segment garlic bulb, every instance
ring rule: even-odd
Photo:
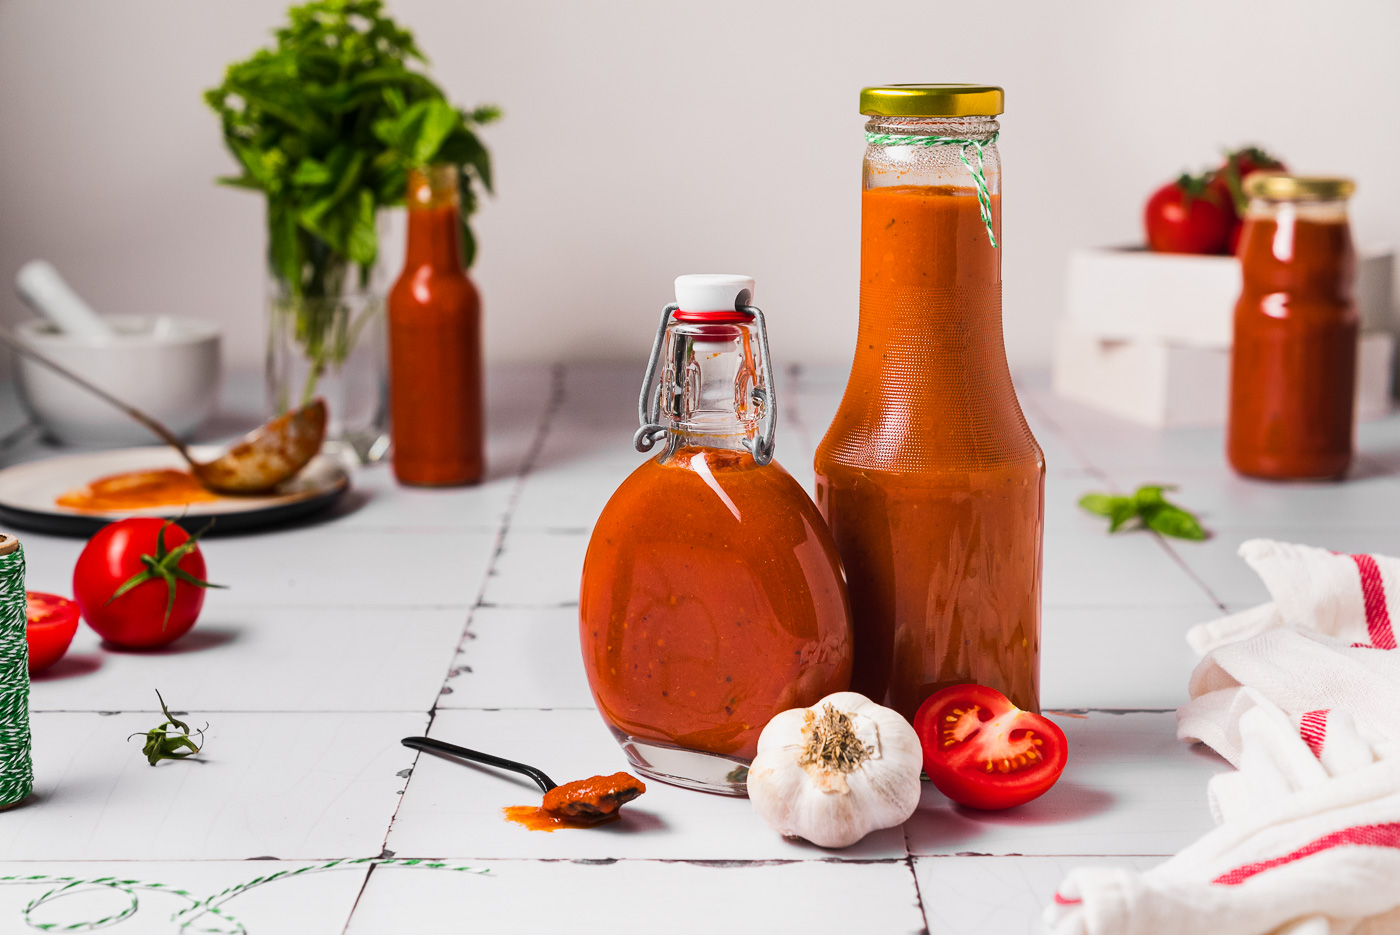
[[[917,733],[898,713],[852,691],[829,695],[810,708],[789,710],[774,716],[762,731],[747,780],[748,794],[756,812],[774,829],[787,836],[800,837],[822,847],[839,848],[853,844],[872,831],[902,824],[918,806],[923,752]]]

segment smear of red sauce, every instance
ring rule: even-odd
[[[558,786],[545,794],[541,807],[513,806],[502,809],[506,819],[532,830],[554,831],[559,828],[584,828],[609,823],[618,820],[620,807],[645,792],[645,784],[628,773],[621,772],[608,776],[596,776]]]
[[[56,500],[57,505],[71,509],[101,511],[184,505],[218,499],[218,495],[207,490],[190,472],[172,469],[162,469],[130,472],[102,477],[83,486],[63,493]]]
[[[543,808],[534,806],[510,806],[502,810],[506,819],[532,830],[551,832],[561,828],[587,828],[615,822],[621,817],[618,813],[600,818],[588,818],[565,816],[545,811]]]

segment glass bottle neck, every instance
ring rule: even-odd
[[[667,429],[666,447],[668,454],[686,446],[731,450],[745,450],[744,442],[756,438],[761,413],[751,397],[760,372],[752,324],[699,325],[674,323],[668,328],[662,388],[671,387],[670,401],[663,396],[660,419]]]
[[[436,165],[425,168],[410,169],[408,173],[406,202],[408,218],[407,248],[405,265],[409,267],[429,266],[438,269],[461,270],[461,262],[459,238],[460,208],[457,168],[451,165]]]

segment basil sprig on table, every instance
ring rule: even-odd
[[[1140,523],[1130,528],[1145,527],[1167,536],[1196,541],[1203,540],[1208,536],[1193,513],[1167,501],[1163,496],[1163,491],[1176,488],[1159,485],[1141,486],[1132,496],[1095,493],[1087,494],[1079,500],[1079,505],[1087,511],[1110,519],[1109,533],[1118,532],[1135,519]]]
[[[476,245],[467,222],[477,205],[476,183],[491,191],[491,161],[472,128],[496,120],[501,112],[494,106],[465,111],[455,108],[431,79],[410,67],[411,62],[427,63],[410,33],[384,14],[382,0],[318,0],[290,8],[288,25],[275,31],[276,45],[228,67],[223,84],[204,93],[206,101],[221,118],[224,140],[241,167],[240,175],[219,179],[221,183],[263,192],[266,196],[270,266],[281,287],[292,297],[338,296],[350,264],[357,265],[363,286],[379,251],[375,219],[378,208],[403,204],[407,169],[442,162],[459,167],[463,263],[471,266]]]

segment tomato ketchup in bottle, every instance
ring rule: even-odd
[[[837,549],[814,503],[792,476],[772,460],[777,408],[762,313],[751,305],[754,283],[743,276],[681,276],[676,282],[677,303],[663,313],[639,402],[638,450],[660,449],[629,476],[609,500],[595,526],[585,558],[580,595],[580,636],[585,667],[597,707],[637,772],[662,781],[712,792],[743,795],[748,764],[755,754],[759,732],[776,713],[809,705],[849,684],[852,657],[848,598]]]
[[[996,144],[1004,95],[999,87],[964,85],[897,85],[864,89],[860,102],[867,117],[862,200],[858,339],[846,392],[815,457],[817,501],[836,541],[849,579],[855,638],[853,689],[912,718],[925,698],[954,684],[977,683],[1001,691],[1020,709],[1039,711],[1040,599],[1044,505],[1044,458],[1019,406],[1003,348],[1000,165]]]
[[[409,171],[407,196],[408,234],[405,266],[388,297],[388,334],[394,473],[406,485],[450,486],[477,483],[484,471],[480,307],[478,292],[463,270],[459,244],[460,209],[457,168],[447,164]]]
[[[1347,179],[1298,177],[1277,173],[1256,173],[1245,179],[1244,188],[1249,200],[1239,247],[1244,289],[1235,309],[1227,451],[1232,468],[1243,475],[1269,479],[1328,479],[1343,476],[1352,459],[1359,317],[1353,299],[1355,260],[1345,203],[1355,186]]]

